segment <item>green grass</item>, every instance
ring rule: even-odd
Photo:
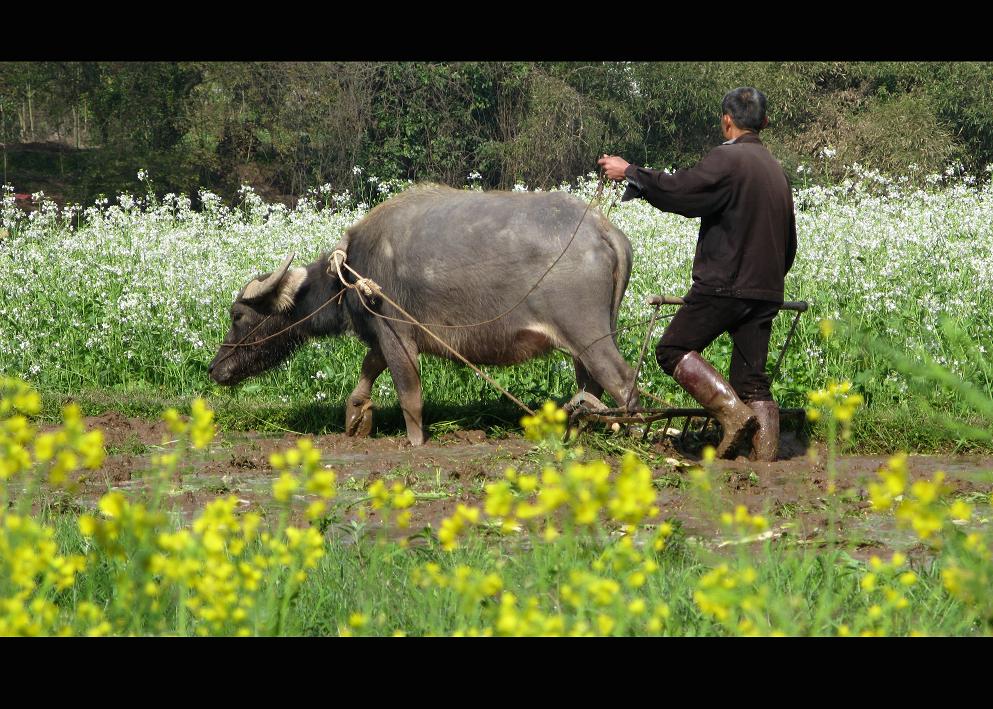
[[[483,602],[468,612],[452,590],[419,588],[410,578],[416,569],[431,561],[450,572],[462,564],[476,569],[498,569],[505,588],[521,599],[536,598],[545,612],[570,612],[559,600],[562,585],[568,582],[567,569],[589,569],[604,551],[605,543],[582,537],[554,545],[475,541],[449,554],[428,543],[405,548],[378,540],[370,530],[343,525],[328,532],[332,538],[321,561],[290,606],[284,632],[293,635],[336,635],[349,625],[349,616],[360,611],[370,619],[361,634],[390,635],[399,630],[409,635],[447,635],[487,625],[487,613],[497,601]],[[659,555],[659,569],[636,594],[651,609],[664,602],[671,611],[661,634],[675,636],[705,636],[734,634],[729,628],[703,613],[693,600],[701,576],[718,564],[752,566],[757,572],[754,588],[766,588],[769,626],[790,635],[837,635],[840,625],[856,626],[871,604],[867,594],[859,590],[859,580],[870,568],[843,550],[807,551],[767,543],[720,556],[707,549],[680,540]],[[990,631],[967,606],[944,593],[938,563],[925,559],[911,564],[919,581],[905,592],[911,606],[887,616],[886,629],[890,635],[906,635],[915,630],[930,635],[979,635]],[[78,595],[108,604],[115,593],[115,581],[107,565],[95,564],[80,578]],[[83,550],[85,546],[71,515],[55,514],[51,518],[60,546],[68,552]],[[614,604],[600,609],[590,608],[574,614],[594,623],[598,613],[616,611]],[[643,624],[629,618],[629,634],[645,634]],[[817,613],[826,597],[832,599],[826,612]]]

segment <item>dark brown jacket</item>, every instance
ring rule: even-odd
[[[712,150],[696,166],[670,174],[630,164],[624,173],[630,185],[623,200],[641,196],[658,209],[690,217],[702,217],[693,268],[693,291],[703,294],[783,302],[784,296],[784,278],[794,262],[797,245],[793,196],[783,169],[755,134],[747,133]]]

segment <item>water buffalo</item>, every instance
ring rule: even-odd
[[[473,324],[492,318],[519,302],[563,250],[583,216],[586,203],[565,193],[478,192],[430,185],[411,188],[376,207],[346,232],[347,264],[374,282],[421,323],[448,325]],[[280,364],[307,340],[351,331],[369,346],[358,383],[346,402],[346,432],[366,434],[371,427],[371,390],[376,379],[388,366],[396,386],[411,444],[424,443],[418,353],[452,358],[449,352],[413,324],[378,318],[364,308],[352,289],[309,319],[272,338],[335,297],[343,288],[328,252],[313,264],[290,269],[291,255],[280,268],[251,282],[240,292],[231,309],[232,326],[209,368],[210,377],[219,384],[232,385]],[[474,364],[512,365],[562,347],[573,355],[579,389],[599,397],[605,388],[617,402],[637,403],[633,371],[620,354],[611,335],[631,271],[632,251],[627,237],[591,208],[562,259],[522,304],[497,321],[462,329],[431,326],[432,331]],[[377,313],[403,319],[395,309],[377,299],[372,306]],[[271,337],[258,345],[229,347],[237,343],[247,344]]]

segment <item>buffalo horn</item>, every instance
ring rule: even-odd
[[[277,286],[284,276],[295,256],[295,252],[291,252],[284,260],[280,267],[264,280],[257,279],[249,283],[246,287],[242,296],[243,300],[249,300],[256,299],[269,293]]]

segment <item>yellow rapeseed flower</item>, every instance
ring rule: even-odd
[[[191,443],[194,448],[199,449],[205,448],[214,438],[216,434],[216,427],[213,422],[214,418],[214,413],[204,399],[198,398],[192,402],[189,428],[191,436]]]
[[[487,515],[493,517],[505,517],[509,515],[511,511],[513,502],[513,495],[510,481],[506,480],[503,480],[487,484],[484,489],[486,494],[486,498],[484,504],[484,510]]]
[[[391,487],[391,506],[395,509],[405,509],[414,505],[416,500],[416,496],[413,490],[407,488],[402,484],[398,482]]]
[[[177,436],[186,433],[188,426],[182,419],[177,409],[173,408],[168,408],[163,414],[163,419],[172,433]]]
[[[451,517],[446,518],[441,521],[438,533],[438,537],[444,551],[453,551],[457,546],[458,538],[468,526],[478,523],[479,515],[479,509],[474,507],[470,508],[460,503]]]
[[[877,578],[876,574],[870,572],[862,576],[861,585],[863,591],[869,593],[875,590]]]
[[[326,501],[336,496],[335,482],[336,484],[336,476],[334,472],[330,470],[320,470],[309,476],[305,485],[306,490],[316,494]]]
[[[537,476],[527,475],[519,475],[517,478],[517,485],[520,490],[525,493],[530,493],[537,489],[539,480]]]
[[[373,509],[380,509],[389,504],[389,492],[383,480],[377,478],[367,489],[367,493],[371,499],[371,505]]]
[[[950,506],[949,513],[953,519],[967,521],[972,517],[972,506],[961,500],[957,500]]]
[[[272,487],[274,499],[280,502],[287,502],[291,497],[294,491],[298,489],[299,485],[299,480],[291,472],[283,472],[278,479],[274,482]]]
[[[122,493],[114,491],[106,494],[99,500],[98,507],[101,512],[108,517],[115,518],[120,518],[123,514],[127,503]]]
[[[560,440],[565,432],[565,425],[567,418],[565,411],[550,401],[546,401],[542,408],[532,416],[526,416],[521,419],[521,424],[525,431],[526,440],[539,441],[554,439]]]
[[[307,518],[311,520],[318,520],[327,510],[327,505],[322,501],[318,500],[313,502],[307,507],[306,514]]]

